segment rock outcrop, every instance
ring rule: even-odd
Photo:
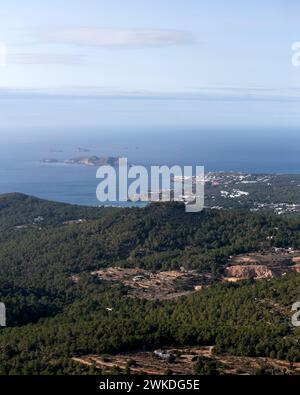
[[[271,270],[265,265],[234,265],[236,266],[231,266],[226,269],[226,272],[227,276],[232,278],[247,279],[251,278],[260,279],[272,278],[273,274]]]

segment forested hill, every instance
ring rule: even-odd
[[[107,267],[138,267],[154,271],[185,268],[212,275],[217,279],[222,273],[230,255],[269,249],[273,246],[300,248],[300,223],[298,218],[285,218],[240,211],[206,210],[196,214],[186,214],[182,204],[153,204],[141,209],[88,208],[49,202],[19,194],[0,196],[0,301],[6,303],[8,328],[0,330],[0,373],[79,373],[71,362],[71,356],[97,352],[119,352],[153,346],[158,347],[168,343],[184,345],[217,344],[219,350],[241,355],[276,356],[298,360],[300,356],[295,345],[297,338],[289,323],[289,318],[269,308],[274,303],[282,305],[287,312],[297,296],[298,274],[258,284],[214,285],[205,292],[171,302],[163,301],[147,302],[126,297],[127,291],[123,285],[112,287],[91,275],[91,271]],[[80,274],[80,282],[73,281],[73,276]],[[114,313],[108,314],[106,306],[113,307]],[[267,302],[260,303],[257,298],[263,297]],[[187,313],[193,318],[190,323]],[[217,323],[215,317],[221,317]],[[221,305],[226,299],[226,306]]]
[[[8,229],[13,226],[39,224],[45,226],[57,226],[61,224],[65,221],[81,218],[92,219],[96,219],[117,210],[116,208],[87,207],[56,202],[52,202],[23,194],[19,193],[13,193],[0,195],[0,230],[1,232]],[[42,217],[42,221],[39,221],[39,217]]]
[[[143,209],[135,208],[128,209],[88,208],[51,203],[23,196],[13,195],[11,203],[8,196],[1,199],[0,215],[3,232],[0,248],[0,280],[16,286],[47,287],[61,286],[62,282],[67,282],[71,275],[110,266],[137,267],[152,270],[164,270],[184,268],[212,272],[218,275],[231,255],[275,247],[300,247],[300,222],[295,219],[285,219],[267,215],[261,215],[245,212],[208,210],[195,214],[187,214],[181,204],[153,204]],[[45,218],[37,226],[25,226],[39,217]],[[79,223],[67,222],[71,219],[80,219],[86,221]],[[24,223],[25,228],[20,229],[16,224]],[[48,226],[51,221],[57,225]]]

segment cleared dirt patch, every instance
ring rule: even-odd
[[[148,299],[151,300],[158,299],[163,300],[175,298],[189,294],[194,292],[201,291],[203,287],[208,286],[212,281],[210,276],[197,273],[196,271],[187,271],[183,269],[180,271],[152,272],[141,269],[130,269],[114,267],[93,272],[91,274],[98,277],[101,280],[114,283],[120,283],[128,287],[129,296]]]
[[[154,352],[142,352],[113,355],[90,355],[72,358],[73,361],[87,366],[94,366],[104,373],[109,374],[113,372],[116,368],[121,372],[130,370],[131,374],[163,375],[168,371],[178,375],[187,375],[194,374],[194,368],[198,357],[204,357],[213,360],[217,363],[218,369],[220,373],[230,375],[252,375],[261,373],[281,375],[285,374],[290,375],[300,373],[300,363],[291,364],[285,361],[268,358],[262,358],[242,357],[223,355],[214,355],[214,346],[207,347],[173,348],[164,348],[163,351],[175,357],[172,362],[165,360],[154,355]]]

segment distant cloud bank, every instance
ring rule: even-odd
[[[56,43],[83,46],[110,47],[124,47],[139,46],[143,47],[152,46],[168,46],[192,43],[194,39],[191,33],[184,31],[168,29],[128,29],[98,28],[75,27],[73,28],[67,28],[51,30],[46,33],[44,37],[47,41]]]
[[[256,88],[240,87],[210,87],[196,88],[189,91],[175,92],[135,91],[127,91],[110,88],[100,87],[87,87],[45,88],[41,89],[27,88],[0,87],[0,99],[14,98],[31,99],[37,98],[42,99],[57,99],[76,100],[80,99],[89,100],[146,100],[154,101],[159,100],[169,101],[176,100],[174,101],[231,102],[291,102],[300,103],[300,88],[286,89],[266,88],[260,87]]]

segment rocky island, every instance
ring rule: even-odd
[[[51,163],[49,164],[58,163],[60,162],[56,159],[50,158],[46,158],[48,159],[43,159],[42,162],[47,164]]]
[[[89,166],[101,166],[106,165],[117,166],[118,164],[119,158],[117,157],[104,157],[90,156],[92,157],[87,157],[75,158],[67,160],[63,163],[70,164],[75,164]]]

